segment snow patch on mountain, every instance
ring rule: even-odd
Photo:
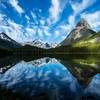
[[[43,41],[44,40],[39,39],[35,39],[35,40],[31,42],[27,42],[23,44],[23,46],[26,45],[35,46],[36,47],[48,49],[50,48],[54,48],[54,45],[48,43]]]

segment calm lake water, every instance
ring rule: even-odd
[[[100,63],[99,58],[90,57],[82,58],[63,59],[59,59],[48,57],[41,58],[37,59],[32,59],[28,60],[11,57],[7,57],[7,58],[0,59],[0,100],[100,100]]]

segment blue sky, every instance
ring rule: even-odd
[[[12,38],[18,42],[25,42],[29,41],[30,42],[36,39],[40,39],[46,42],[53,43],[58,43],[65,39],[66,37],[73,28],[74,30],[76,23],[81,19],[79,18],[84,18],[90,25],[92,29],[96,31],[100,31],[100,0],[0,0],[0,32],[5,32]]]

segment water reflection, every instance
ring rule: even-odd
[[[99,95],[100,97],[100,74],[98,74],[94,76],[92,80],[89,84],[88,86],[84,91],[85,95],[87,93],[94,95]]]
[[[89,67],[84,66],[83,68],[84,63],[78,65],[78,64],[75,60],[73,63],[69,61],[68,62],[63,60],[58,60],[54,58],[45,57],[37,60],[29,61],[19,61],[18,59],[18,63],[12,63],[16,65],[14,65],[6,68],[7,67],[3,67],[6,69],[5,71],[1,70],[0,79],[1,91],[3,94],[2,90],[7,89],[5,90],[9,90],[12,92],[11,95],[18,93],[24,96],[26,96],[27,100],[31,99],[34,100],[75,100],[93,100],[91,99],[95,100],[95,99],[99,100],[100,94],[100,74],[98,74],[100,71],[100,69],[94,66],[90,67]]]

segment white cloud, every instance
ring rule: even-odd
[[[64,9],[66,5],[67,1],[68,0],[51,0],[51,4],[52,4],[49,10],[51,22],[53,19],[53,22],[59,21],[58,20],[60,16],[60,15]]]
[[[42,26],[42,29],[45,35],[47,36],[51,36],[51,33],[49,31],[49,26]]]
[[[17,24],[12,20],[8,19],[8,25],[10,26],[15,30],[20,30],[22,26],[23,25]]]
[[[60,25],[59,27],[62,31],[63,29],[63,32],[69,33],[72,29],[72,26],[68,24],[62,24],[64,25]]]
[[[27,23],[27,27],[30,27],[30,23],[32,25],[34,25],[34,23],[30,22],[30,17],[27,15],[25,15],[26,23]]]
[[[57,21],[59,21],[61,15],[64,9],[67,5],[68,0],[51,0],[51,5],[49,9],[49,17],[47,18],[41,17],[42,10],[40,9],[36,9],[37,12],[35,12],[34,8],[30,13],[30,15],[25,14],[24,18],[26,19],[26,23],[25,26],[23,25],[18,24],[14,22],[14,21],[10,19],[6,16],[2,14],[0,14],[0,22],[1,28],[0,26],[0,31],[4,31],[11,37],[19,42],[19,41],[23,42],[30,41],[35,39],[35,36],[40,38],[44,38],[45,35],[47,40],[55,37],[57,39],[58,37],[59,39],[60,35],[63,40],[71,30],[75,27],[76,21],[76,17],[81,15],[81,16],[85,18],[94,29],[97,29],[100,24],[100,19],[99,21],[100,16],[100,12],[90,13],[83,13],[83,11],[90,6],[93,5],[96,0],[81,0],[83,1],[79,3],[75,1],[74,3],[72,2],[70,3],[73,10],[73,12],[69,17],[67,20],[68,20],[68,23],[64,21],[64,22],[59,23],[55,28],[53,28],[55,25]],[[9,0],[12,7],[20,14],[24,13],[24,11],[20,5],[19,4],[18,0]],[[81,14],[82,12],[82,16]],[[91,17],[92,15],[92,19]],[[54,37],[52,37],[53,35]]]
[[[27,32],[30,36],[34,36],[32,35],[36,34],[36,30],[31,28],[26,28],[26,34]]]
[[[55,37],[61,36],[60,35],[60,31],[56,30],[55,33]]]
[[[30,42],[34,40],[34,39],[38,37],[39,38],[43,38],[45,35],[48,39],[49,38],[51,37],[51,33],[49,32],[50,26],[48,25],[45,26],[46,22],[47,23],[45,19],[44,18],[40,18],[40,20],[37,20],[37,17],[33,11],[31,13],[31,17],[35,20],[32,22],[29,16],[25,14],[24,18],[26,19],[26,27],[23,25],[17,23],[12,20],[5,15],[1,13],[0,16],[0,27],[1,25],[0,30],[0,32],[4,32],[10,37],[18,42],[19,42],[21,43],[30,41]],[[36,23],[40,23],[39,25]]]
[[[68,21],[69,25],[74,28],[75,26],[75,20],[76,14],[75,13],[73,14],[70,16],[69,15]]]
[[[45,25],[46,21],[45,23],[45,20],[40,20],[40,24],[43,25]]]
[[[34,33],[33,31],[35,30],[35,32],[38,38],[43,38],[43,36],[47,36],[47,37],[50,37],[51,36],[51,33],[49,32],[50,26],[47,25],[46,24],[48,24],[47,20],[42,17],[39,20],[37,20],[38,19],[34,11],[31,11],[31,16],[33,20],[33,22],[30,22],[28,21],[29,18],[27,18],[27,15],[26,18],[27,18],[27,22],[29,22],[29,23],[27,23],[27,27],[32,27],[33,28],[33,30],[30,30],[31,29],[27,30],[27,32],[31,32],[32,33],[32,32]],[[41,12],[41,10],[39,9],[39,12]],[[33,24],[33,26],[31,24]],[[46,25],[46,26],[45,26]]]
[[[87,19],[87,21],[93,29],[97,31],[100,30],[100,11],[95,11],[97,12],[89,13],[85,13],[81,14],[81,17],[85,19],[86,21]]]
[[[3,32],[4,32],[10,37],[18,42],[23,43],[23,42],[32,41],[34,40],[34,36],[36,33],[36,29],[35,28],[25,27],[23,25],[15,23],[14,21],[8,18],[7,17],[6,15],[2,14],[0,14],[0,33]],[[5,21],[5,16],[7,18]]]
[[[71,5],[74,11],[74,13],[79,14],[80,13],[87,8],[96,2],[96,0],[82,0],[82,2],[80,3],[77,2],[71,3]]]
[[[47,17],[46,22],[48,25],[51,25],[51,20],[52,19],[48,18]]]
[[[10,3],[12,7],[14,7],[15,10],[20,14],[24,13],[24,10],[20,7],[18,3],[19,3],[18,0],[9,0],[9,4]]]
[[[30,17],[26,15],[25,14],[25,18],[28,20],[30,20]]]
[[[1,24],[3,20],[5,16],[6,15],[1,14],[0,15],[0,22]]]
[[[49,26],[40,26],[42,27],[37,27],[37,33],[40,38],[43,38],[41,37],[46,36],[46,38],[50,37],[51,35],[51,33],[49,31]],[[44,41],[45,41],[45,40],[44,39]]]
[[[34,12],[32,11],[31,10],[31,15],[33,19],[36,19],[36,16]]]
[[[39,37],[43,37],[43,30],[39,28],[38,31],[38,35]]]
[[[19,41],[21,37],[20,38],[20,34],[22,34],[22,25],[18,24],[17,24],[13,21],[9,19],[8,19],[6,23],[5,21],[6,25],[3,25],[6,27],[7,25],[7,28],[4,28],[4,30],[6,33],[7,34],[12,38],[15,40]]]
[[[44,33],[45,35],[49,37],[50,35],[51,37],[51,33],[49,33],[49,32],[45,30]]]
[[[87,8],[94,4],[96,1],[97,0],[82,0],[82,2],[80,3],[76,2],[72,2],[70,3],[72,7],[73,11],[73,14],[70,15],[68,19],[68,23],[74,28],[75,27],[76,19],[75,21],[76,16],[80,15],[82,11],[83,11]]]
[[[39,23],[39,21],[34,11],[31,11],[31,15],[32,19],[34,22],[34,24],[38,25]]]
[[[60,4],[59,0],[52,0],[52,5],[49,11],[50,11],[50,15],[52,18],[53,19],[56,21],[58,19],[60,10],[59,7],[60,9]]]

